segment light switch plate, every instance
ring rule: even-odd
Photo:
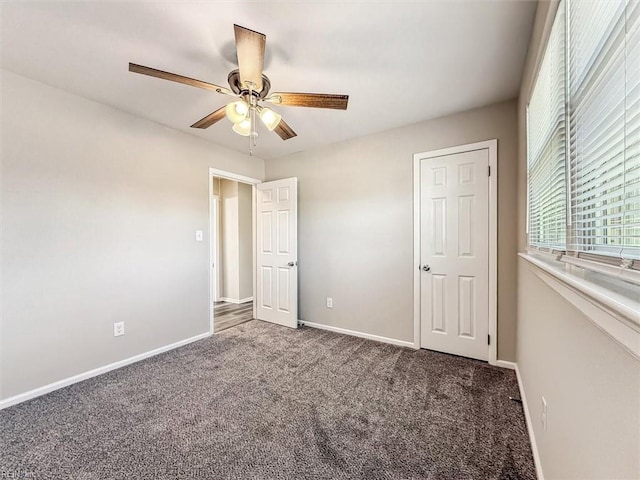
[[[195,233],[195,237],[196,241],[201,242],[203,241],[203,231],[199,230],[198,229]]]

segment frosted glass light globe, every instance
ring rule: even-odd
[[[235,124],[243,121],[246,117],[249,110],[249,107],[245,101],[239,100],[241,101],[232,102],[227,105],[225,109],[225,113],[228,119]]]
[[[251,132],[251,123],[250,119],[245,119],[233,125],[233,131],[243,136],[249,136]]]

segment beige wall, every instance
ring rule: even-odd
[[[220,184],[221,226],[220,245],[222,265],[222,289],[221,294],[224,299],[239,300],[239,267],[238,260],[239,256],[238,223],[238,183],[235,181],[221,179]]]
[[[5,398],[209,331],[208,166],[257,178],[264,178],[263,160],[253,158],[2,70],[2,123],[1,127],[2,189],[2,322],[0,396]],[[125,321],[125,336],[113,338],[113,322]],[[204,230],[204,242],[195,242],[195,230]]]
[[[545,479],[636,479],[640,478],[640,363],[594,325],[581,313],[537,277],[528,261],[518,260],[518,297],[517,361],[520,370],[529,407]],[[518,237],[521,251],[526,247],[525,225],[526,219],[526,159],[525,110],[540,52],[541,41],[546,38],[545,25],[549,25],[558,3],[540,2],[520,96],[519,111],[519,168]],[[545,396],[548,406],[548,427],[546,432],[540,427],[541,396]]]
[[[300,319],[395,339],[413,342],[413,154],[453,146],[497,138],[499,151],[498,193],[499,251],[498,301],[499,359],[515,360],[516,209],[517,137],[517,102],[509,101],[352,140],[319,149],[265,162],[268,180],[296,176],[299,180],[299,303]],[[328,296],[333,297],[334,309],[327,309],[324,304]]]
[[[239,299],[253,298],[253,246],[252,223],[252,188],[250,184],[238,183],[238,200],[239,216],[238,220],[239,240],[239,269],[240,273],[239,280]]]
[[[533,273],[533,268],[527,261],[519,260],[518,351],[518,363],[524,386],[544,474],[546,479],[640,479],[640,363],[594,325],[589,320]],[[542,395],[546,399],[548,411],[548,427],[545,433],[540,420]]]
[[[252,189],[251,185],[224,179],[220,179],[221,219],[222,287],[222,297],[232,300],[244,300],[253,296],[252,202]]]

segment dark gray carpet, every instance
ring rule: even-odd
[[[308,328],[293,330],[253,320],[199,342],[83,382],[0,412],[0,478],[81,479],[534,479],[535,473],[521,405],[507,398],[519,395],[514,372],[471,360],[428,351],[417,351]]]

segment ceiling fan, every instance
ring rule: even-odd
[[[257,116],[270,131],[275,131],[284,141],[297,135],[278,113],[268,107],[263,107],[260,102],[267,102],[275,105],[323,108],[347,110],[348,95],[281,92],[269,94],[271,86],[270,80],[263,72],[266,38],[264,34],[236,25],[234,25],[238,64],[239,68],[230,72],[228,78],[229,88],[180,75],[129,62],[129,71],[210,90],[240,99],[221,107],[193,124],[192,128],[206,129],[226,116],[234,124],[233,129],[237,134],[250,137],[250,154],[256,143],[257,138],[256,125]]]

